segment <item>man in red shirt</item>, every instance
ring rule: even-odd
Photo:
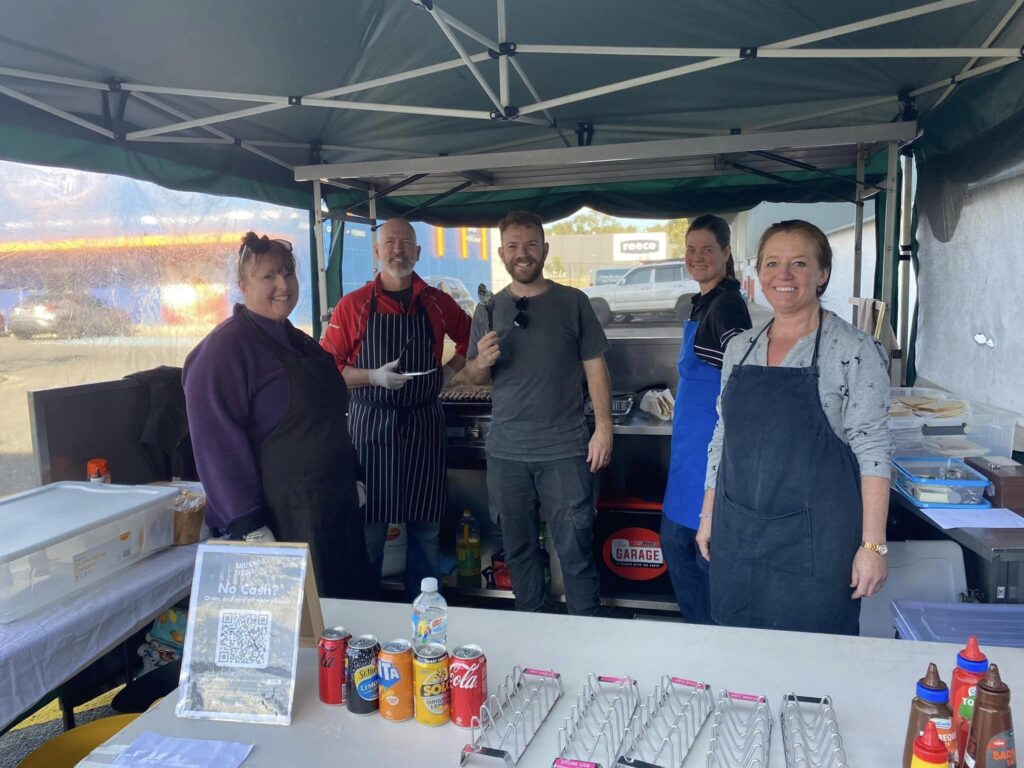
[[[366,474],[366,540],[373,570],[371,579],[379,586],[387,529],[394,523],[407,523],[406,594],[416,596],[422,577],[439,576],[439,529],[446,502],[446,437],[443,413],[437,398],[441,388],[465,365],[471,320],[450,296],[426,284],[413,270],[421,254],[412,225],[401,219],[392,219],[381,225],[374,251],[380,270],[375,280],[339,300],[321,344],[333,356],[351,392],[349,423],[352,440]],[[455,355],[442,367],[445,335],[455,342]]]

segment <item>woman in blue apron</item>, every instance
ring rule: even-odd
[[[735,338],[724,359],[720,420],[709,451],[707,491],[696,542],[710,562],[711,613],[716,622],[726,625],[857,635],[861,598],[875,594],[886,578],[885,544],[891,441],[888,429],[889,388],[885,354],[875,340],[819,306],[831,270],[831,249],[823,232],[807,222],[789,221],[771,226],[760,239],[757,264],[762,291],[775,311],[775,318],[756,332]]]
[[[707,452],[717,418],[716,403],[720,388],[722,362],[725,346],[733,336],[751,327],[750,316],[735,276],[728,222],[709,213],[691,221],[686,236],[686,264],[689,275],[700,284],[700,294],[693,298],[690,318],[685,324],[678,365],[680,378],[676,395],[669,476],[664,498],[660,537],[662,551],[678,604],[687,622],[704,624],[711,623],[707,566],[694,544],[704,492]]]

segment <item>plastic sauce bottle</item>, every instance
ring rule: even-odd
[[[430,643],[438,643],[446,646],[447,638],[447,604],[444,598],[438,593],[438,584],[436,578],[428,577],[421,581],[421,594],[417,597],[412,606],[412,639],[414,646]]]
[[[965,768],[1013,768],[1017,766],[1015,743],[1010,706],[1010,688],[1001,680],[997,664],[992,664],[985,677],[978,685],[970,731],[961,766]]]
[[[457,579],[459,587],[466,587],[479,588],[481,584],[481,542],[479,525],[470,510],[464,510],[463,515],[459,522],[456,539],[457,571]]]
[[[904,768],[908,768],[912,765],[916,741],[926,730],[929,723],[935,726],[937,735],[947,751],[944,766],[956,761],[956,742],[949,702],[949,691],[945,683],[940,679],[937,667],[934,663],[930,663],[925,676],[918,681],[916,688],[916,695],[912,701],[902,764]]]
[[[970,636],[965,648],[958,653],[950,684],[950,703],[953,713],[953,722],[958,744],[958,761],[963,757],[974,709],[976,686],[984,678],[989,666],[989,660],[981,651],[976,636]]]
[[[948,751],[946,746],[939,737],[936,727],[933,722],[927,722],[924,733],[916,738],[914,742],[912,756],[907,768],[948,768]]]
[[[87,461],[87,478],[89,482],[110,484],[111,480],[108,463],[105,458],[94,458]]]

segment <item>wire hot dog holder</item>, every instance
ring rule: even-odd
[[[705,683],[664,675],[630,721],[623,741],[622,754],[615,768],[680,768],[703,726],[714,708],[714,699],[710,687]]]
[[[620,756],[626,732],[639,704],[639,693],[636,681],[627,677],[598,676],[591,673],[558,734],[559,757],[552,764],[553,768],[612,768]]]
[[[707,768],[767,768],[769,759],[772,717],[767,699],[763,696],[738,693],[724,690],[720,693],[712,721],[712,732],[707,754]]]
[[[849,768],[835,714],[830,697],[809,697],[788,693],[783,696],[780,706],[780,720],[785,758],[787,768]]]
[[[551,670],[525,669],[516,666],[498,686],[495,694],[490,696],[481,707],[479,715],[471,719],[471,742],[464,747],[461,754],[460,765],[503,766],[511,768],[517,764],[556,702],[564,694],[560,674]]]

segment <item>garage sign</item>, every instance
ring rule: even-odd
[[[630,527],[616,530],[609,534],[603,543],[603,559],[609,571],[622,578],[635,581],[649,581],[657,578],[667,571],[662,555],[659,535],[656,531],[639,527]]]

